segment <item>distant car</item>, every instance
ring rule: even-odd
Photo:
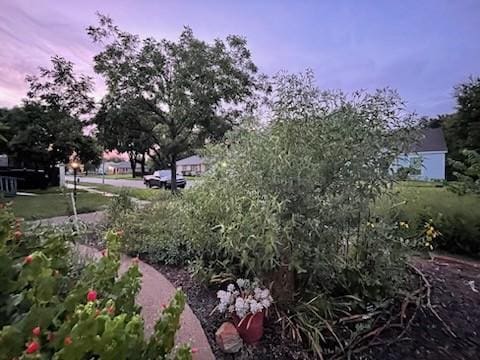
[[[171,188],[171,170],[157,170],[152,175],[148,175],[144,176],[144,183],[148,188],[156,187],[168,189]],[[185,188],[186,184],[186,181],[182,175],[177,173],[176,180],[177,188]]]

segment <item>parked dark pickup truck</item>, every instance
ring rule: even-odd
[[[156,187],[168,189],[171,188],[171,170],[157,170],[152,175],[148,175],[144,176],[144,183],[148,188]],[[181,174],[176,174],[176,180],[177,188],[185,188],[186,184],[186,180],[184,178]]]

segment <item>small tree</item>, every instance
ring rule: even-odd
[[[450,183],[449,188],[455,192],[462,194],[471,193],[480,194],[480,155],[477,151],[463,149],[462,154],[465,158],[464,162],[449,160],[450,164],[453,168],[455,170],[453,174],[457,178],[458,182]]]
[[[206,139],[217,139],[222,137],[226,131],[232,128],[241,103],[255,91],[257,67],[253,64],[245,39],[235,36],[230,36],[224,41],[216,39],[212,45],[195,38],[190,28],[185,28],[177,42],[164,39],[159,41],[152,38],[141,39],[137,36],[120,30],[108,17],[99,15],[99,27],[90,26],[87,31],[93,40],[102,44],[104,48],[95,58],[95,71],[104,76],[108,90],[107,98],[110,103],[121,104],[125,98],[132,100],[152,122],[145,123],[136,119],[130,123],[130,129],[137,129],[152,138],[152,155],[162,158],[166,156],[170,163],[172,178],[172,190],[176,190],[176,160],[185,152],[205,143]]]
[[[52,57],[52,69],[40,68],[39,76],[27,76],[29,91],[22,107],[4,111],[0,121],[7,128],[6,133],[9,140],[6,146],[6,151],[14,160],[18,166],[25,166],[44,170],[49,174],[58,162],[68,162],[70,157],[75,152],[82,162],[98,162],[100,152],[94,139],[83,134],[84,124],[81,119],[92,110],[94,103],[89,94],[92,89],[91,79],[82,75],[77,77],[74,73],[72,63],[60,57]]]

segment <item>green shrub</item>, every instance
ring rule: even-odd
[[[422,183],[409,182],[398,184],[391,193],[386,195],[375,204],[373,210],[376,215],[389,218],[396,221],[408,222],[409,230],[405,236],[411,238],[415,237],[424,227],[430,221],[441,234],[434,241],[433,246],[440,249],[476,256],[480,256],[480,206],[480,196],[472,194],[461,196],[449,191],[445,188],[439,188],[430,183]]]
[[[89,358],[108,359],[191,359],[190,350],[186,347],[174,348],[174,338],[185,303],[185,296],[179,291],[170,304],[163,312],[155,328],[155,332],[150,340],[145,340],[143,324],[135,298],[140,288],[140,273],[137,265],[133,264],[123,275],[117,276],[120,264],[119,241],[117,233],[108,232],[106,238],[108,245],[107,254],[98,261],[87,265],[79,276],[72,276],[74,268],[70,261],[71,246],[64,233],[47,231],[32,236],[23,234],[9,210],[1,209],[0,217],[0,359],[26,358],[81,359]]]
[[[184,230],[182,208],[180,205],[180,199],[176,196],[170,195],[165,195],[163,200],[155,201],[141,209],[137,209],[134,211],[129,210],[122,212],[122,216],[108,216],[112,219],[111,226],[123,230],[124,234],[122,241],[124,251],[134,256],[139,255],[151,262],[155,263],[183,265],[194,257],[194,251],[189,241],[184,235]]]
[[[464,162],[449,160],[449,163],[455,171],[454,170],[454,175],[457,179],[457,181],[452,183],[449,187],[452,191],[462,195],[467,193],[480,194],[480,153],[473,150],[464,149],[462,152],[464,158]]]
[[[131,192],[126,188],[121,188],[117,196],[113,197],[107,210],[108,219],[109,223],[115,223],[119,221],[129,212],[136,210],[136,206],[131,198]]]
[[[297,77],[281,78],[272,124],[255,129],[245,128],[231,134],[224,144],[211,147],[207,156],[210,160],[209,171],[195,188],[186,192],[180,205],[184,218],[182,232],[193,248],[197,272],[217,279],[235,277],[260,278],[267,284],[272,284],[272,292],[277,305],[286,315],[281,320],[298,327],[294,334],[300,333],[309,339],[313,348],[319,353],[324,346],[337,347],[325,340],[333,333],[326,324],[327,320],[335,321],[343,314],[364,311],[368,304],[374,308],[400,290],[404,281],[406,247],[397,224],[370,217],[369,204],[381,194],[393,179],[389,168],[396,156],[404,151],[411,136],[411,118],[403,116],[400,103],[393,93],[380,91],[372,95],[357,94],[351,99],[341,94],[319,94],[308,80]],[[351,340],[349,328],[337,323],[346,344]]]

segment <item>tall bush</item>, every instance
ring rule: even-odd
[[[401,285],[404,273],[404,245],[397,225],[385,223],[370,215],[369,206],[393,181],[390,167],[396,157],[407,150],[415,124],[413,117],[404,112],[402,103],[393,91],[383,90],[370,94],[361,92],[348,96],[341,93],[321,93],[313,84],[313,78],[309,73],[299,76],[283,75],[278,78],[274,92],[271,122],[266,125],[243,129],[231,134],[224,144],[209,148],[210,170],[193,191],[186,192],[183,200],[184,235],[191,243],[196,255],[196,266],[207,275],[257,277],[272,286],[273,296],[279,306],[290,314],[284,318],[288,322],[295,321],[319,352],[322,335],[317,334],[325,328],[325,319],[336,319],[339,314],[381,303],[384,298],[395,293]]]

